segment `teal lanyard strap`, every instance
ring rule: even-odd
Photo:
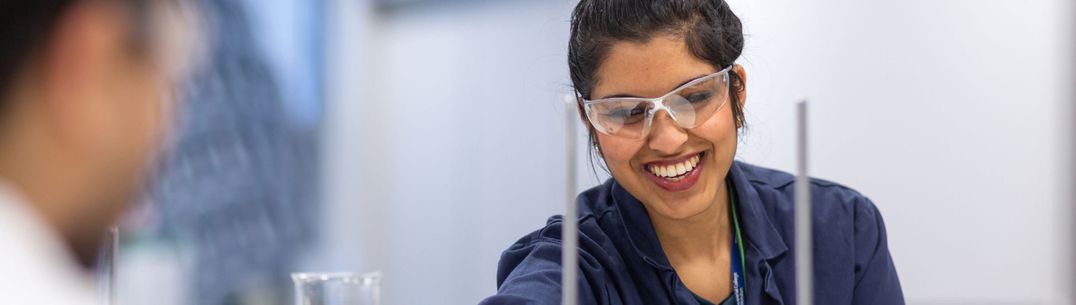
[[[746,273],[745,253],[743,245],[744,245],[737,211],[734,193],[734,190],[729,183],[727,188],[728,198],[733,225],[735,242],[736,249],[732,251],[738,251],[739,255],[735,255],[733,256],[739,258],[740,270],[743,283],[742,282],[742,287],[746,287],[746,275],[742,275]],[[737,304],[743,304],[742,294],[742,290],[738,291],[734,291]],[[734,265],[737,262],[733,262]]]

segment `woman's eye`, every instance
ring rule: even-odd
[[[609,115],[619,117],[628,117],[642,114],[642,110],[637,108],[623,108],[621,109],[617,109],[610,112]]]
[[[713,95],[713,91],[699,91],[701,92],[696,92],[689,94],[683,97],[690,103],[695,104],[705,102],[709,100]]]
[[[630,107],[632,108],[625,107],[614,109],[606,113],[607,116],[628,120],[630,120],[643,116],[646,112],[645,107]]]

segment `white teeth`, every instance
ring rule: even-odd
[[[693,170],[698,164],[700,160],[698,155],[678,164],[665,166],[659,166],[653,165],[648,167],[648,170],[652,173],[660,177],[667,178],[677,178],[671,180],[679,180],[679,177]]]

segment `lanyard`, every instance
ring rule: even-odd
[[[736,211],[735,197],[732,192],[734,191],[731,186],[726,190],[729,194],[729,203],[734,232],[734,237],[732,238],[731,257],[731,270],[733,294],[736,305],[745,305],[744,289],[746,280],[744,276],[745,266],[745,259],[742,236],[738,219],[738,214]]]

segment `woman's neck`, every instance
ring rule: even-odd
[[[663,249],[671,262],[716,259],[728,254],[731,242],[728,191],[724,182],[719,187],[713,203],[701,213],[685,219],[670,219],[658,217],[652,217],[652,222]]]

